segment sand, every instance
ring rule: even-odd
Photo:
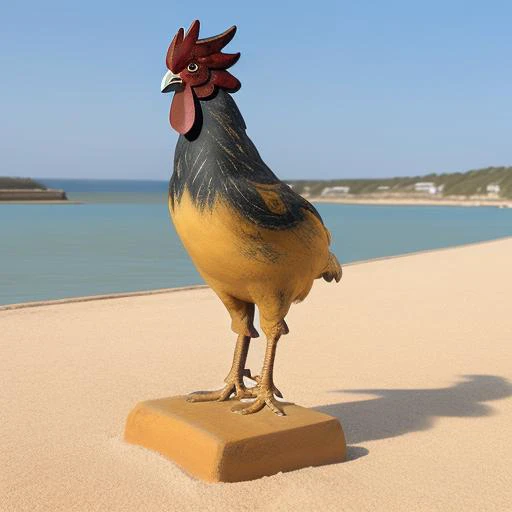
[[[206,484],[192,479],[161,456],[122,441],[122,432],[127,414],[138,401],[219,386],[229,367],[234,340],[224,308],[209,289],[50,305],[0,311],[0,411],[0,511],[52,511],[295,510],[392,511],[509,510],[512,499],[512,385],[512,238],[493,242],[347,266],[340,285],[317,282],[308,300],[293,308],[287,320],[291,331],[279,344],[275,381],[287,399],[337,416],[343,424],[349,445],[349,462],[312,468],[236,484]],[[257,373],[263,348],[262,338],[254,341],[248,366]]]

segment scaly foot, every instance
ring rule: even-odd
[[[238,407],[233,408],[232,411],[242,415],[252,414],[261,410],[266,406],[277,415],[281,416],[285,415],[284,411],[280,404],[275,397],[273,391],[276,386],[263,386],[260,381],[255,389],[254,387],[253,393],[255,396],[256,400],[250,403],[245,407],[242,408]]]
[[[226,380],[226,386],[222,389],[211,391],[202,391],[194,392],[188,395],[187,400],[189,402],[220,401],[226,401],[234,394],[234,398],[240,400],[244,398],[254,398],[254,393],[244,385],[241,379],[228,377]]]

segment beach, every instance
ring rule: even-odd
[[[293,306],[287,318],[291,333],[279,341],[275,372],[276,384],[288,400],[338,417],[346,433],[349,460],[344,463],[301,470],[236,484],[207,484],[192,479],[164,457],[124,442],[122,435],[127,414],[139,401],[220,387],[229,367],[236,337],[230,330],[229,316],[210,288],[199,288],[131,296],[33,305],[14,309],[0,308],[0,361],[2,425],[0,429],[0,511],[105,511],[219,510],[434,511],[505,511],[511,506],[512,344],[512,237],[483,243],[347,265],[340,285],[317,281],[305,303]],[[255,374],[259,373],[264,349],[264,338],[252,340],[248,366]]]

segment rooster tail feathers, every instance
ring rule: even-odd
[[[328,263],[325,269],[319,277],[322,277],[325,281],[330,282],[334,279],[337,283],[341,280],[342,274],[342,268],[339,262],[336,257],[333,253],[329,253],[329,258]]]

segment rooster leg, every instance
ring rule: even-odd
[[[223,389],[212,391],[201,391],[192,393],[188,396],[187,401],[192,402],[215,401],[223,401],[228,400],[234,393],[235,399],[250,398],[255,396],[244,384],[243,379],[246,372],[245,367],[251,337],[240,334],[237,340],[231,369],[224,381],[226,384]]]
[[[273,380],[273,369],[277,345],[281,332],[268,337],[265,356],[261,376],[258,380],[257,386],[253,392],[256,400],[246,407],[233,409],[234,412],[244,415],[255,413],[267,406],[276,414],[281,416],[286,415],[274,396],[275,388]]]

